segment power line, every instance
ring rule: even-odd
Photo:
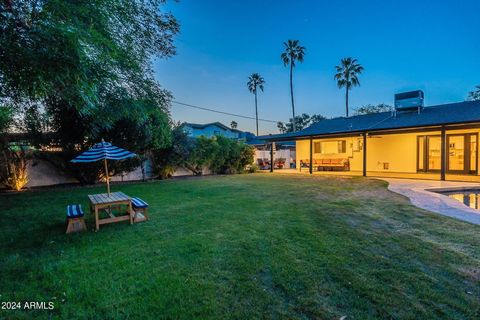
[[[176,101],[170,101],[173,103],[184,106],[202,110],[221,114],[228,115],[241,118],[250,119],[254,120],[257,118],[248,116],[231,113],[216,110],[208,108],[198,106],[185,103]],[[258,121],[260,121],[272,123],[278,123],[279,121],[270,120],[266,119],[260,119],[259,117]]]

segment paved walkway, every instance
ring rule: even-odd
[[[480,184],[476,183],[463,182],[443,181],[418,180],[385,178],[381,178],[389,183],[388,189],[392,191],[406,196],[410,199],[411,203],[418,207],[447,216],[475,224],[480,225],[480,210],[476,210],[468,207],[456,200],[444,195],[439,194],[435,192],[428,191],[425,189],[459,189],[480,188]]]

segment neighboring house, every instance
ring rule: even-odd
[[[185,131],[189,137],[196,138],[202,136],[209,138],[211,137],[220,135],[228,138],[237,139],[241,139],[245,133],[239,130],[228,127],[219,122],[212,122],[214,123],[200,124],[190,123],[186,123],[182,124]]]
[[[423,92],[415,91],[395,95],[395,111],[323,120],[298,132],[258,137],[268,142],[296,141],[296,168],[311,173],[321,171],[341,171],[340,174],[371,176],[447,180],[480,181],[478,166],[478,145],[480,129],[480,101],[470,101],[425,107],[423,103]]]

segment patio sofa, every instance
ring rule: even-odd
[[[257,159],[257,163],[258,167],[262,170],[266,170],[270,169],[270,160],[268,159]],[[274,168],[277,169],[283,169],[285,165],[286,159],[284,158],[279,158],[274,160]]]
[[[350,167],[349,166],[349,160],[342,158],[333,158],[331,159],[312,159],[312,167],[319,171],[349,171]],[[309,168],[311,162],[307,159],[303,160],[300,160],[300,168]]]
[[[266,170],[270,169],[270,161],[267,159],[257,159],[257,164],[260,170]]]
[[[283,169],[285,165],[286,159],[284,158],[278,158],[280,159],[275,159],[274,162],[274,168],[281,169]]]

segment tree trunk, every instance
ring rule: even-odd
[[[256,120],[256,134],[258,137],[259,133],[258,118],[257,98],[257,89],[255,86],[255,93],[254,91],[255,97],[255,104]]]
[[[291,61],[290,66],[290,86],[291,100],[292,108],[293,118],[292,118],[293,132],[296,132],[295,109],[294,101],[293,88],[293,65]]]
[[[346,117],[350,116],[349,115],[349,88],[347,85],[346,90]]]

